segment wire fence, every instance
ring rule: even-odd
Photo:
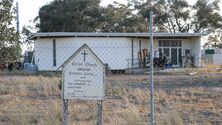
[[[117,48],[110,44],[105,47],[87,43],[90,49],[84,48],[80,49],[82,45],[70,45],[57,43],[54,47],[47,47],[47,45],[40,46],[36,46],[33,60],[34,64],[26,63],[23,69],[17,69],[13,66],[11,71],[4,69],[0,75],[0,125],[61,125],[63,120],[62,99],[62,83],[65,81],[70,84],[70,89],[74,89],[75,99],[68,99],[68,123],[71,125],[95,125],[97,122],[97,102],[95,98],[100,95],[99,91],[101,88],[101,80],[105,81],[104,90],[105,94],[102,106],[102,124],[107,125],[142,125],[150,123],[150,86],[149,67],[150,69],[149,50],[146,46],[138,47],[125,46],[120,44]],[[215,60],[222,60],[222,59],[213,57],[213,61],[206,56],[200,57],[187,57],[179,54],[179,47],[176,51],[172,49],[167,58],[160,54],[153,59],[154,65],[154,107],[155,125],[222,125],[222,77],[221,64],[214,63]],[[98,66],[100,61],[104,64],[105,70]],[[87,97],[94,98],[93,100],[87,100]],[[70,74],[64,79],[65,73]],[[76,85],[71,85],[74,80]],[[36,66],[39,68],[36,73]],[[84,100],[80,99],[84,96]]]

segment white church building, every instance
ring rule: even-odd
[[[34,40],[34,61],[38,66],[38,71],[55,71],[83,45],[85,44],[95,53],[98,58],[112,70],[124,70],[128,68],[139,67],[139,57],[138,53],[145,49],[149,52],[149,33],[113,33],[75,32],[47,32],[43,33],[35,33],[29,36],[29,40]],[[153,33],[153,44],[154,52],[160,52],[168,57],[173,67],[182,67],[183,63],[181,59],[187,54],[193,55],[193,62],[196,67],[200,67],[201,51],[201,43],[202,37],[208,35],[205,33]]]

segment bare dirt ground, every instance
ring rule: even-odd
[[[155,125],[222,125],[222,73],[203,73],[199,72],[193,76],[187,73],[157,73],[154,78],[155,86]],[[61,79],[60,75],[31,75],[27,76],[17,75],[4,75],[0,75],[0,125],[62,125],[62,103],[60,97],[61,92],[58,86]],[[106,86],[106,96],[103,102],[103,123],[106,125],[141,125],[149,123],[149,115],[150,111],[149,105],[150,101],[149,90],[149,75],[133,75],[117,74],[115,75],[107,75]],[[96,125],[96,101],[91,101],[69,100],[69,124],[78,125]]]

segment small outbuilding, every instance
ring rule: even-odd
[[[201,55],[205,63],[208,64],[222,65],[222,49],[218,48],[214,48],[210,49],[203,49],[201,53],[203,54]]]
[[[98,58],[112,70],[124,70],[130,68],[140,67],[144,67],[146,65],[143,63],[149,55],[149,33],[105,33],[83,32],[47,32],[45,33],[35,33],[29,36],[29,40],[34,40],[35,62],[38,66],[38,71],[55,71],[68,59],[84,44],[85,44],[95,53]],[[191,55],[192,57],[193,66],[197,67],[201,66],[201,44],[202,36],[206,36],[208,33],[153,33],[154,55],[155,57],[164,56],[167,58],[167,62],[171,64],[172,67],[184,67],[185,63],[183,60],[186,55]]]

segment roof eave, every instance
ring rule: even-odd
[[[28,39],[33,40],[39,37],[148,37],[149,39],[149,33],[103,33],[87,32],[47,32],[45,33],[34,33],[29,36]],[[156,37],[197,37],[204,36],[208,35],[208,33],[153,33],[153,36]]]

